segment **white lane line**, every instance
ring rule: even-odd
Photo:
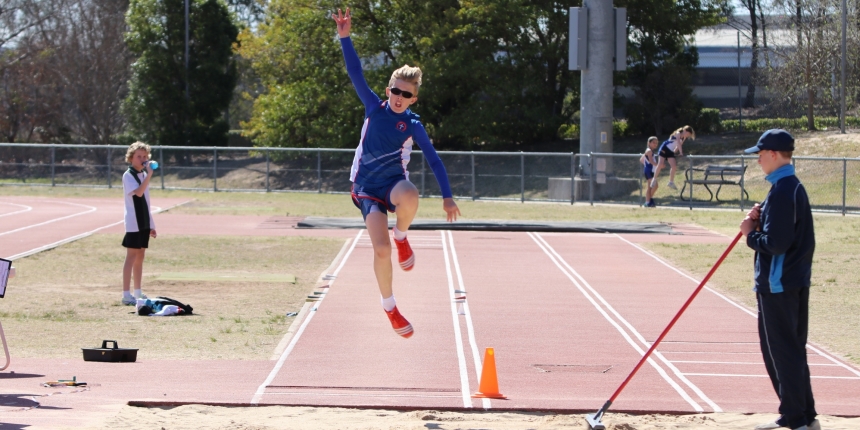
[[[463,306],[468,336],[477,377],[477,381],[480,383],[482,371],[481,355],[478,348],[471,314],[468,304],[468,300],[464,300]],[[468,291],[465,286],[462,275],[454,243],[452,231],[448,231],[449,242],[453,258],[454,265],[457,276],[460,291]],[[485,409],[491,409],[491,400],[488,398],[482,398],[482,407]]]
[[[60,203],[67,204],[80,207],[89,208],[88,210],[70,215],[65,216],[53,219],[43,222],[12,230],[0,233],[0,236],[2,236],[41,226],[60,221],[83,215],[97,211],[97,208],[92,206],[60,201],[56,201],[56,203]]]
[[[642,349],[636,341],[632,339],[628,333],[612,318],[607,313],[571,274],[563,266],[556,257],[554,250],[551,252],[550,247],[541,240],[537,234],[530,232],[528,234],[539,247],[586,298],[594,307],[622,336],[640,355],[644,355],[646,351]],[[704,409],[686,393],[687,392],[671,378],[662,367],[657,364],[650,356],[646,361],[650,364],[667,383],[686,401],[698,412],[704,412]]]
[[[257,405],[264,394],[266,388],[274,379],[284,364],[286,359],[294,348],[304,331],[320,306],[325,299],[326,295],[323,295],[315,304],[307,316],[272,370],[264,382],[258,388],[251,400],[251,405]],[[336,269],[332,274],[332,278],[329,285],[334,285],[337,275],[343,267],[356,246],[365,229],[360,229],[348,251]]]
[[[698,285],[701,281],[690,276],[671,265],[655,254],[632,242],[615,233],[614,236],[655,259],[655,260],[679,274],[689,279]],[[860,371],[840,361],[826,353],[820,349],[813,346],[807,343],[807,348],[854,374],[860,377]],[[758,314],[737,303],[720,293],[705,285],[705,289],[756,319]]]
[[[6,258],[13,261],[22,258],[72,242],[89,236],[101,230],[109,228],[124,222],[124,219],[95,229],[90,231],[66,238],[50,244],[44,245]],[[189,200],[169,207],[165,209],[155,206],[152,207],[151,213],[155,214],[166,211],[175,207],[191,202],[193,200]]]
[[[712,361],[699,361],[677,360],[671,360],[672,363],[697,364],[714,364],[737,365],[755,365],[759,366],[763,364],[762,362],[734,362]],[[838,367],[838,364],[822,363],[808,363],[809,366],[825,366]]]
[[[579,279],[582,283],[619,321],[624,324],[627,328],[646,348],[650,349],[653,343],[645,339],[632,324],[628,322],[625,318],[608,303],[603,296],[596,291],[576,270],[572,268],[562,256],[556,252],[546,240],[538,233],[534,234],[552,251],[571,273]],[[716,412],[722,412],[722,409],[714,402],[697,386],[684,376],[682,372],[673,365],[659,350],[655,349],[652,354],[665,364],[676,376],[680,380],[692,390],[697,396],[711,407]]]
[[[746,377],[765,378],[769,378],[769,375],[753,374],[723,374],[701,373],[685,373],[685,375],[692,376],[720,377]],[[850,380],[860,380],[860,377],[838,376],[811,376],[811,379],[827,379]]]
[[[0,202],[1,203],[9,205],[14,206],[25,208],[25,209],[3,214],[0,214],[0,217],[4,217],[13,215],[30,211],[33,209],[31,206],[24,205],[6,202]]]
[[[818,348],[812,345],[807,344],[807,348],[813,351],[837,365],[860,377],[860,371],[854,368],[849,366],[846,364],[827,354]]]
[[[449,257],[448,249],[445,238],[445,231],[440,231],[442,242],[442,246],[446,270],[453,323],[461,387],[461,392],[464,408],[472,408],[472,405],[470,393],[467,368],[457,308],[455,301],[454,284],[451,269],[451,263]]]
[[[284,396],[297,395],[307,397],[319,396],[322,397],[343,397],[345,396],[352,397],[356,395],[356,393],[319,393],[297,392],[270,392],[265,395],[270,396],[286,395]],[[361,393],[361,397],[379,397],[383,398],[387,397],[404,398],[456,398],[456,395],[429,395],[407,394],[383,394]],[[381,406],[376,406],[376,408],[381,408]]]

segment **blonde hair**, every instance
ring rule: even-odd
[[[149,145],[143,142],[137,141],[129,146],[126,155],[126,161],[130,163],[135,152],[139,150],[145,150],[147,153],[147,158],[151,158],[151,149]]]
[[[411,83],[415,85],[416,95],[422,82],[422,70],[418,67],[412,67],[407,64],[397,69],[392,74],[388,86],[392,87],[398,79]]]
[[[671,134],[679,134],[684,131],[690,133],[690,137],[694,140],[696,139],[695,132],[691,126],[687,125],[684,126],[678,129],[673,133]]]

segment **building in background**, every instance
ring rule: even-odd
[[[728,108],[737,107],[745,102],[750,87],[752,52],[749,28],[749,16],[736,15],[731,18],[729,23],[700,29],[690,41],[690,45],[697,48],[699,56],[699,63],[692,79],[693,93],[703,104],[705,108]],[[775,47],[784,47],[793,41],[793,33],[788,27],[789,22],[785,17],[766,16],[766,32],[761,31],[761,23],[758,32],[759,55],[757,67],[762,72],[769,65],[774,66],[779,64],[778,58],[773,52]],[[767,103],[770,98],[763,73],[759,73],[755,88],[755,105],[759,106]],[[618,95],[625,98],[633,96],[633,91],[625,86],[617,88]],[[737,47],[740,34],[740,55]],[[768,43],[766,49],[764,42],[766,35]]]

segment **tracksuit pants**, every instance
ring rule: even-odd
[[[809,287],[784,291],[780,293],[757,292],[758,308],[758,327],[761,349],[768,374],[780,401],[779,412],[781,416],[776,422],[782,426],[794,429],[809,424],[816,416],[806,352],[808,328],[808,315]]]

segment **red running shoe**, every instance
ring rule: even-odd
[[[402,316],[396,306],[390,311],[385,311],[391,323],[392,327],[397,334],[405,338],[408,338],[412,336],[414,332],[412,325]]]
[[[397,247],[398,253],[399,263],[401,267],[404,271],[410,271],[414,267],[414,263],[415,259],[413,251],[408,241],[408,238],[404,238],[402,241],[394,240]]]

